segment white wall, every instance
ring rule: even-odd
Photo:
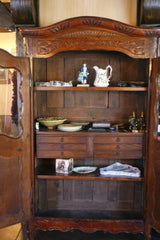
[[[109,18],[117,20],[128,24],[135,25],[136,25],[137,13],[137,0],[39,0],[39,20],[40,26],[46,26],[65,19],[78,16],[97,16]]]
[[[12,99],[12,91],[13,86],[10,84],[0,84],[0,115],[6,115],[4,114],[10,115]],[[14,55],[16,55],[16,33],[14,32],[8,32],[6,33],[0,33],[0,48],[4,49],[5,50]],[[7,102],[7,109],[6,106],[6,99],[8,99]],[[10,95],[11,97],[9,97],[9,93]]]
[[[0,48],[4,49],[14,55],[16,55],[16,33],[14,32],[9,32],[5,33],[0,33]]]

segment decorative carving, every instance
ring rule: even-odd
[[[149,31],[143,30],[145,36],[150,37],[157,37],[157,32],[156,32],[153,30]]]
[[[48,30],[53,33],[59,32],[70,27],[70,22],[65,22],[65,23],[58,25],[57,26],[50,29]]]
[[[97,31],[101,31],[102,29],[107,30],[105,29],[109,29],[112,31],[117,31],[117,33],[123,33],[126,35],[126,39],[129,36],[138,36],[136,37],[152,36],[159,37],[160,33],[159,29],[146,29],[135,27],[115,21],[109,19],[97,17],[75,17],[77,18],[68,19],[55,24],[47,27],[39,28],[20,28],[22,35],[31,37],[38,36],[51,36],[53,32],[54,33],[59,33],[63,34],[63,30],[69,29],[68,33],[69,32],[78,29],[82,31],[91,27],[95,27]]]
[[[82,30],[84,31],[80,30],[82,31],[76,31],[62,34],[61,36],[64,38],[78,38],[87,37],[92,38],[90,37],[103,38],[109,37],[111,38],[120,36],[115,32],[108,31],[104,30],[106,31],[102,30],[104,31],[99,30],[101,31],[93,30]],[[122,36],[123,38],[123,35]]]
[[[114,24],[115,29],[122,33],[122,32],[126,34],[133,34],[135,31],[135,29],[130,27],[125,26],[127,25],[122,25],[115,23]]]
[[[102,20],[99,18],[82,18],[81,22],[83,22],[81,23],[85,25],[89,25],[100,26],[102,24]]]
[[[137,55],[144,55],[145,53],[145,40],[138,40],[129,39],[131,40],[121,41],[110,37],[108,38],[94,41],[91,39],[87,39],[86,41],[86,38],[77,39],[74,41],[69,40],[71,39],[64,39],[53,40],[48,40],[42,41],[44,40],[38,40],[37,49],[38,56],[39,55],[47,55],[57,51],[55,50],[58,50],[58,52],[63,49],[68,50],[72,50],[77,49],[81,50],[82,49],[101,49],[108,50],[106,49],[113,50],[118,50],[122,49],[125,50],[132,55],[132,54]]]
[[[91,233],[99,230],[101,231],[105,231],[106,229],[110,232],[118,232],[123,231],[123,227],[125,224],[125,229],[131,233],[135,233],[142,232],[144,227],[143,222],[144,221],[138,220],[134,221],[133,223],[133,220],[125,220],[127,221],[118,220],[114,221],[110,220],[95,220],[91,222],[89,221],[91,220],[72,220],[66,219],[68,220],[62,219],[64,220],[56,218],[58,219],[37,218],[34,225],[35,229],[47,230],[51,231],[52,230],[59,230],[65,232],[71,231],[74,229],[79,229],[85,232]],[[134,227],[133,229],[133,224],[134,222]]]
[[[21,34],[27,38],[28,44],[31,50],[30,54],[37,56],[49,57],[61,51],[74,50],[107,50],[124,52],[126,54],[132,57],[149,58],[153,58],[157,57],[157,39],[160,34],[159,30],[134,27],[109,19],[102,18],[96,17],[79,17],[71,19],[65,20],[61,22],[48,27],[38,28],[26,28],[21,29]],[[41,37],[38,41],[37,36]]]
[[[18,98],[17,93],[17,86],[18,88],[17,83],[17,71],[13,71],[12,78],[13,86],[13,90],[12,105],[11,109],[12,117],[12,121],[16,123],[14,124],[18,124],[18,105],[17,100],[18,102],[17,96]],[[8,74],[11,75],[11,72]]]
[[[51,51],[52,53],[52,49],[57,49],[59,44],[58,43],[57,41],[49,41],[49,40],[47,41],[39,40],[37,46],[37,51],[38,55],[46,55],[50,53]],[[55,48],[54,46],[55,43]]]

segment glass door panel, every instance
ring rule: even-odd
[[[1,134],[16,138],[19,137],[22,131],[21,118],[23,105],[23,101],[21,93],[22,77],[19,71],[13,68],[2,68],[1,66],[0,71],[0,122],[0,134]]]

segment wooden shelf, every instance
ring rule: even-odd
[[[99,170],[97,170],[93,173],[85,174],[78,174],[73,172],[67,175],[59,174],[55,172],[56,171],[51,168],[53,167],[44,170],[44,168],[40,169],[37,169],[37,173],[36,178],[39,179],[61,179],[83,180],[97,180],[114,181],[144,181],[144,178],[142,177],[109,177],[103,176],[99,174]]]
[[[70,136],[96,136],[101,135],[99,136],[104,136],[109,135],[107,136],[122,137],[124,136],[129,137],[138,136],[140,137],[145,135],[145,132],[136,132],[138,133],[130,132],[115,132],[117,131],[113,132],[89,132],[84,130],[75,132],[67,132],[55,130],[50,130],[46,128],[44,129],[45,128],[38,130],[36,130],[36,135],[53,135],[54,137],[54,135],[58,136],[56,135],[63,136],[65,135]]]
[[[68,176],[64,175],[63,176],[57,175],[37,175],[36,178],[39,179],[64,179],[81,180],[79,179],[84,180],[97,180],[114,181],[141,181],[139,182],[144,181],[144,178],[140,177],[113,177],[97,176],[90,176],[85,175],[85,176],[80,175],[74,176],[76,175],[66,175]]]
[[[105,210],[95,210],[97,209],[90,211],[92,210],[71,210],[73,211],[67,210],[63,210],[59,209],[57,210],[39,210],[36,215],[37,219],[39,217],[54,218],[60,219],[61,218],[67,218],[72,219],[76,217],[76,218],[80,219],[84,219],[103,220],[101,219],[109,220],[109,219],[113,221],[118,219],[121,220],[130,220],[134,219],[135,220],[139,220],[143,219],[143,213],[140,211],[112,211],[112,212]]]
[[[34,87],[34,91],[147,91],[147,87]]]

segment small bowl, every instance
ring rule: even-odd
[[[66,120],[65,118],[55,117],[47,117],[45,118],[41,118],[37,119],[41,124],[49,129],[52,129],[53,127],[64,123]]]

